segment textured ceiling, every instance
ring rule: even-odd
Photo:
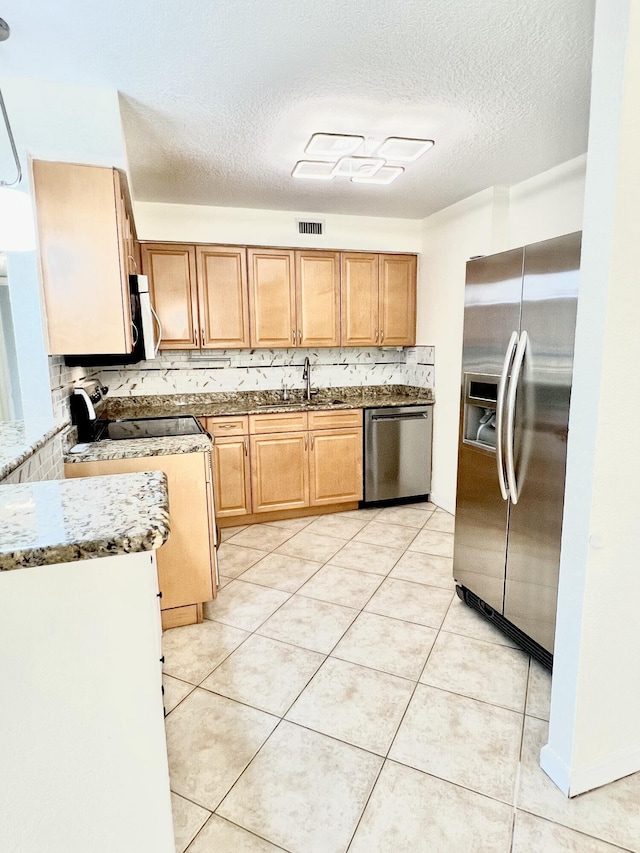
[[[0,13],[12,27],[11,39],[0,46],[2,73],[118,88],[134,193],[138,200],[421,218],[490,185],[511,185],[586,151],[594,0],[306,0],[59,0],[55,3],[3,0]],[[437,145],[392,185],[379,187],[347,182],[301,182],[289,176],[310,135],[316,131],[364,134],[380,141],[389,135],[434,138]]]

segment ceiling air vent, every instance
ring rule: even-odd
[[[318,221],[296,220],[299,234],[312,235],[322,235],[324,228],[324,221]]]

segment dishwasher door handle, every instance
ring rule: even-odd
[[[399,415],[395,414],[372,415],[371,420],[374,421],[384,420],[391,421],[397,421],[419,419],[429,418],[429,412],[420,413]]]

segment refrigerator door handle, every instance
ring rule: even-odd
[[[513,368],[507,395],[506,444],[506,464],[508,488],[512,504],[517,505],[519,497],[519,493],[515,470],[514,452],[515,412],[517,388],[528,342],[528,335],[526,331],[522,331],[514,357]]]
[[[518,333],[513,330],[506,350],[497,392],[496,411],[496,460],[499,486],[503,500],[507,500],[509,496],[509,490],[506,482],[503,449],[504,435],[504,414],[505,396],[508,379],[509,369],[518,340]]]

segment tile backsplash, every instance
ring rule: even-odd
[[[426,345],[409,348],[354,348],[192,351],[164,351],[157,359],[119,367],[91,368],[86,375],[96,375],[100,382],[109,387],[109,396],[272,390],[303,387],[302,371],[305,357],[310,359],[312,385],[323,387],[336,387],[370,385],[405,384],[428,388],[434,388],[434,348]],[[67,397],[76,377],[68,371],[75,370],[84,375],[83,369],[62,368],[57,389],[67,388]]]

